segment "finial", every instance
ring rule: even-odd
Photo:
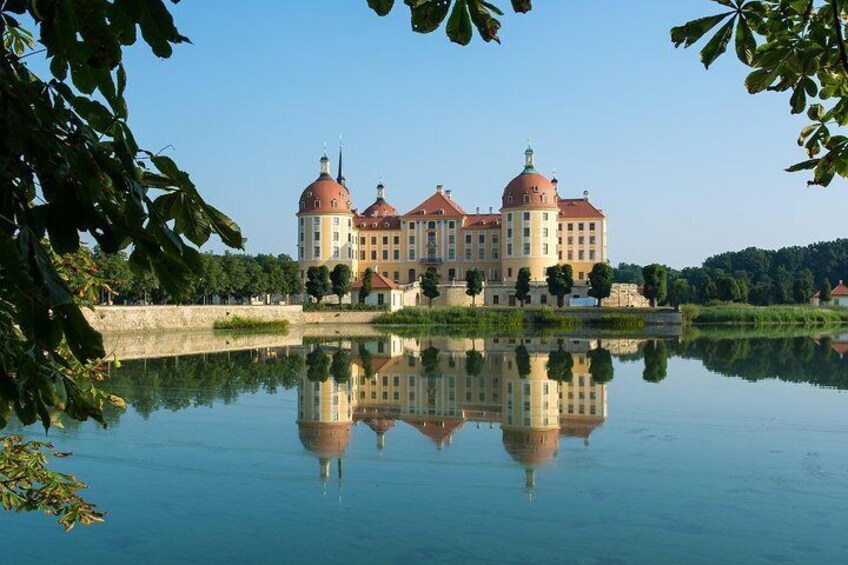
[[[530,173],[535,171],[535,162],[534,151],[531,144],[530,139],[528,139],[528,146],[525,152],[525,172]]]

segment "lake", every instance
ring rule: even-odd
[[[75,421],[49,433],[57,449],[74,455],[52,463],[91,485],[85,496],[107,511],[106,524],[64,532],[54,519],[40,514],[0,514],[3,563],[431,563],[436,562],[567,563],[833,563],[848,556],[848,336],[759,336],[739,332],[666,339],[615,336],[557,335],[479,338],[399,335],[303,339],[302,343],[175,357],[126,360],[104,387],[128,400],[127,412],[109,412],[109,429]],[[33,440],[44,437],[34,426],[24,433]]]

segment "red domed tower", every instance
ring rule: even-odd
[[[545,279],[545,268],[558,263],[557,233],[559,208],[556,186],[535,169],[535,152],[529,145],[525,153],[525,169],[504,188],[502,199],[502,272],[506,281],[514,281],[517,277],[519,269],[526,267],[530,268],[532,280],[541,281]]]
[[[340,168],[338,180],[334,180],[330,174],[330,163],[325,151],[320,161],[320,173],[317,179],[303,190],[299,200],[298,223],[298,260],[301,278],[305,280],[305,273],[310,266],[326,266],[331,270],[339,263],[348,265],[353,273],[357,272],[357,244],[355,230],[353,223],[354,214],[351,195],[347,187],[341,183],[344,179]]]

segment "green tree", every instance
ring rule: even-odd
[[[306,355],[305,363],[307,368],[306,378],[312,382],[326,382],[330,377],[330,367],[331,363],[330,359],[320,346],[318,346]]]
[[[476,307],[476,297],[483,292],[484,273],[477,269],[472,269],[467,271],[465,276],[466,284],[466,294],[472,297],[472,305]]]
[[[246,263],[237,255],[227,252],[221,259],[221,266],[224,272],[224,278],[225,286],[224,291],[227,297],[227,303],[230,303],[232,297],[241,298],[245,295],[249,282],[249,276],[245,268]]]
[[[515,348],[516,362],[516,368],[520,378],[525,378],[531,374],[532,370],[531,361],[528,349],[524,345],[520,345]]]
[[[666,345],[664,341],[652,340],[646,343],[644,347],[644,364],[643,379],[648,382],[657,383],[663,380],[667,375],[667,360],[668,354]]]
[[[793,283],[793,298],[796,304],[805,304],[809,302],[813,294],[814,282],[812,273],[808,269],[804,269],[795,279]]]
[[[527,299],[530,295],[530,287],[531,273],[530,269],[526,267],[523,267],[519,269],[515,287],[516,289],[516,298],[520,301],[522,309],[523,308]]]
[[[340,346],[334,354],[333,354],[330,366],[330,372],[334,379],[339,383],[346,383],[350,381],[351,375],[351,361],[350,354]]]
[[[822,281],[820,288],[820,302],[823,304],[828,304],[832,299],[832,286],[828,278],[826,276]]]
[[[351,270],[346,264],[337,264],[330,273],[330,277],[332,289],[332,293],[337,296],[339,306],[341,307],[344,296],[350,292],[351,286]]]
[[[478,351],[473,349],[466,351],[466,357],[465,370],[467,375],[472,376],[477,376],[481,374],[484,366],[484,356]]]
[[[726,275],[719,278],[716,283],[718,294],[718,299],[727,302],[738,302],[740,299],[740,290],[736,279]]]
[[[99,247],[95,247],[93,258],[104,284],[100,292],[100,301],[112,305],[114,294],[126,298],[132,289],[132,274],[126,254],[122,252],[108,254],[101,251]]]
[[[588,292],[589,296],[597,298],[599,307],[601,307],[603,299],[610,297],[613,281],[613,269],[607,263],[596,263],[593,267],[589,275],[590,289]]]
[[[432,346],[432,345],[422,351],[421,356],[422,367],[424,372],[427,376],[437,376],[442,372],[440,371],[439,356],[440,350]]]
[[[683,278],[677,278],[674,282],[669,293],[669,301],[674,307],[678,307],[683,304],[689,301],[691,292],[691,288],[687,280]]]
[[[665,299],[667,292],[668,277],[667,267],[657,264],[652,264],[643,267],[643,280],[644,278],[643,288],[644,296],[649,300],[652,307],[656,307],[661,302]]]
[[[640,285],[643,283],[642,272],[642,266],[628,263],[619,263],[617,267],[614,268],[614,282],[618,283],[635,284]]]
[[[307,273],[306,292],[320,304],[321,300],[331,292],[332,288],[329,278],[329,271],[327,267],[323,266],[313,266],[308,268]]]
[[[421,281],[422,292],[429,301],[429,306],[432,307],[432,301],[440,295],[439,287],[440,277],[438,273],[435,269],[428,269],[424,274]]]
[[[562,265],[552,265],[546,269],[546,280],[548,292],[557,298],[557,304],[560,309],[564,304],[564,297],[571,293],[574,284],[572,267],[567,263]]]
[[[362,283],[360,287],[358,295],[360,304],[365,304],[367,298],[370,294],[372,290],[373,278],[373,271],[370,267],[365,270],[363,276]]]
[[[371,353],[368,349],[365,344],[360,344],[358,348],[358,352],[363,368],[363,375],[365,378],[370,380],[374,376],[373,369],[373,357]]]
[[[227,289],[227,283],[226,274],[222,264],[221,257],[213,254],[206,253],[202,255],[202,261],[201,276],[198,282],[198,293],[201,295],[203,303],[207,303],[211,297],[216,295],[221,296]]]
[[[587,356],[590,362],[589,372],[593,380],[596,384],[604,384],[610,382],[614,376],[614,368],[610,351],[602,347],[598,347],[587,352]]]
[[[573,377],[573,358],[570,352],[564,350],[560,345],[557,350],[550,352],[548,358],[547,371],[547,375],[550,380],[561,382],[570,382]]]

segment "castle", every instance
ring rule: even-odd
[[[527,147],[523,170],[504,186],[500,211],[467,213],[454,198],[452,192],[439,185],[433,194],[404,215],[387,201],[385,187],[379,183],[375,201],[361,212],[355,209],[342,170],[341,150],[337,177],[333,180],[326,152],[321,158],[319,177],[304,189],[299,199],[298,224],[298,259],[301,279],[305,280],[308,267],[324,265],[330,269],[340,263],[348,265],[356,279],[369,268],[397,286],[413,283],[428,269],[436,270],[445,284],[462,281],[469,270],[476,269],[484,273],[488,285],[513,286],[520,268],[527,267],[536,286],[544,285],[546,267],[566,263],[572,265],[575,284],[585,286],[595,263],[607,262],[607,217],[589,202],[587,191],[577,198],[560,198],[557,178],[548,179],[536,170],[534,149]]]

